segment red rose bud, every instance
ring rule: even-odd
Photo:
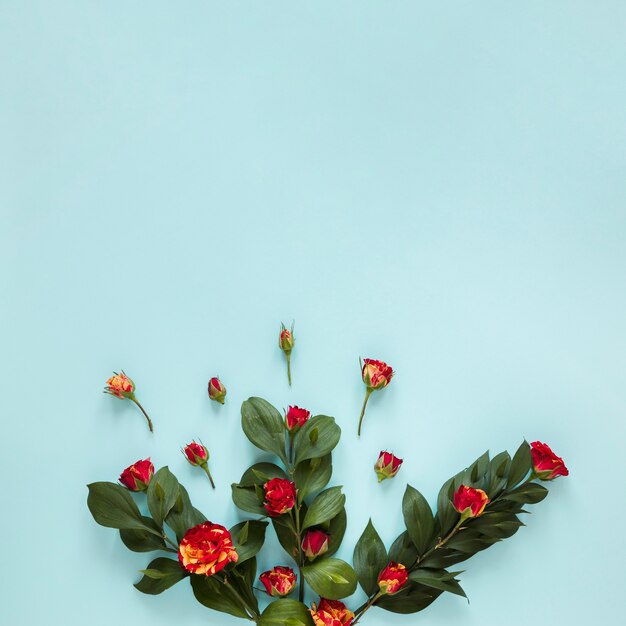
[[[393,478],[398,473],[403,461],[403,460],[386,451],[381,451],[378,459],[374,467],[376,473],[378,477],[378,482],[381,482],[386,479]]]
[[[138,461],[124,470],[119,478],[120,483],[122,484],[130,490],[136,492],[146,490],[151,480],[154,473],[154,466],[149,458],[147,459]]]
[[[114,375],[107,380],[104,392],[113,396],[119,399],[128,399],[135,403],[144,415],[147,421],[150,431],[153,432],[153,425],[151,420],[147,413],[135,396],[135,384],[123,371],[120,373],[114,372]]]
[[[391,595],[398,593],[406,584],[408,580],[408,570],[404,565],[394,562],[390,562],[378,576],[378,583],[381,593]]]
[[[288,330],[282,322],[279,337],[279,347],[285,354],[287,360],[288,380],[290,387],[291,385],[291,377],[290,356],[295,343],[295,338],[293,334],[293,323],[290,331]]]
[[[214,490],[215,488],[215,484],[208,468],[209,453],[207,448],[203,445],[193,441],[183,448],[182,451],[189,463],[195,466],[201,467],[207,475]]]
[[[290,432],[296,431],[306,423],[310,417],[310,411],[296,406],[289,406],[285,419],[287,428]]]
[[[287,479],[279,478],[274,478],[264,484],[265,496],[264,506],[271,517],[276,517],[289,511],[295,506],[296,493],[295,484]]]
[[[208,386],[208,394],[210,399],[218,402],[223,404],[227,393],[226,389],[222,382],[216,376],[210,379]]]
[[[362,379],[366,386],[366,394],[359,420],[358,429],[358,436],[360,436],[362,423],[368,401],[370,396],[373,391],[386,387],[390,382],[394,375],[393,369],[388,365],[385,362],[371,359],[364,359],[361,366]]]
[[[230,532],[223,526],[209,522],[205,522],[188,530],[180,543],[178,556],[180,564],[188,571],[194,574],[210,576],[220,571],[229,563],[238,561],[238,555],[234,548]]]
[[[486,506],[490,501],[485,491],[463,485],[462,484],[453,496],[453,503],[454,507],[465,519],[478,517],[482,514]]]
[[[349,626],[352,624],[355,614],[346,608],[345,604],[338,600],[329,600],[322,597],[318,606],[313,604],[310,612],[315,626]]]
[[[291,568],[281,566],[277,566],[270,570],[260,574],[259,579],[264,586],[269,596],[276,597],[283,597],[289,594],[293,590],[297,580],[297,576]]]
[[[568,476],[569,472],[562,459],[555,454],[547,444],[536,441],[531,444],[531,452],[535,474],[542,480],[552,480],[558,476]]]
[[[328,551],[329,545],[330,535],[318,529],[314,530],[309,530],[304,537],[302,541],[301,547],[304,554],[309,560],[313,560],[318,557],[324,554]]]

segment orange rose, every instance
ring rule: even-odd
[[[453,496],[453,504],[455,509],[465,518],[474,518],[480,516],[483,512],[486,506],[490,501],[485,491],[463,485],[462,484]]]
[[[322,597],[318,607],[314,603],[310,612],[315,626],[350,626],[355,616],[354,613],[347,609],[345,605],[340,600],[329,600]]]
[[[390,562],[379,575],[378,579],[378,583],[380,590],[383,594],[392,595],[399,592],[406,584],[408,580],[408,570],[404,565],[394,562]]]
[[[135,393],[135,384],[122,370],[121,373],[114,372],[114,375],[107,380],[104,392],[113,396],[119,399],[128,399],[135,403],[144,415],[147,421],[150,431],[153,432],[153,428],[152,421],[143,407],[136,398]]]
[[[180,564],[188,571],[194,574],[211,576],[222,570],[229,562],[238,562],[238,555],[234,548],[230,532],[222,525],[206,522],[189,529],[180,543],[178,556]]]
[[[375,391],[386,387],[390,382],[394,375],[393,369],[383,361],[368,359],[364,359],[361,365],[361,372],[363,381],[366,386],[366,393],[361,412],[358,425],[358,436],[360,436],[362,423],[368,401],[371,394]]]

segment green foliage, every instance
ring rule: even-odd
[[[301,462],[309,459],[322,457],[330,453],[335,447],[339,441],[341,434],[341,430],[332,416],[318,415],[309,419],[294,436],[293,443],[295,457],[294,460],[295,465],[299,465]],[[317,435],[311,436],[314,431],[317,431]]]
[[[313,626],[313,621],[308,609],[303,603],[290,599],[280,599],[282,600],[270,603],[263,613],[258,623],[261,626]]]
[[[232,588],[222,582],[222,579],[216,576],[191,575],[190,579],[193,592],[196,600],[208,608],[227,613],[236,617],[244,618],[248,618],[248,614],[241,604]]]
[[[151,480],[147,490],[147,497],[148,507],[156,524],[161,527],[165,519],[176,503],[179,493],[179,482],[166,466],[158,470],[154,475]]]
[[[353,561],[359,584],[367,594],[371,596],[378,591],[378,575],[388,563],[387,551],[379,535],[375,529],[370,518],[370,520],[364,531],[356,544],[353,557]]]
[[[243,431],[249,440],[257,447],[262,450],[274,453],[287,465],[287,460],[285,450],[285,427],[283,418],[277,409],[261,398],[251,397],[242,404],[241,410]]]
[[[339,599],[352,595],[356,589],[357,581],[357,577],[355,572],[349,564],[341,560],[332,557],[330,558],[320,558],[302,568],[302,572],[306,581],[317,594],[328,599]]]
[[[137,589],[143,593],[153,595],[159,594],[171,587],[188,575],[177,561],[167,558],[160,557],[153,560],[149,565],[147,569],[141,571],[144,575],[140,581],[134,585]]]
[[[328,483],[332,475],[332,457],[330,453],[322,457],[317,457],[303,461],[296,467],[294,479],[298,487],[298,502],[302,503],[306,497],[317,491],[322,490]]]
[[[285,472],[275,464],[263,462],[254,465],[247,469],[242,476],[240,482],[232,484],[232,499],[236,506],[242,510],[252,513],[265,516],[267,512],[263,505],[264,493],[262,486],[267,482],[273,478],[286,478]]]
[[[237,565],[238,567],[247,560],[255,557],[262,547],[265,540],[265,534],[268,523],[263,521],[253,520],[248,520],[233,526],[230,530],[234,545],[238,555],[238,560]]]
[[[173,530],[176,536],[179,543],[188,530],[207,521],[206,517],[192,505],[188,493],[184,487],[179,484],[178,495],[174,506],[168,514],[165,521],[169,527]]]
[[[341,487],[332,487],[319,494],[313,501],[309,507],[303,522],[302,527],[304,529],[314,526],[320,525],[334,518],[344,507],[346,499],[345,495],[341,493]]]
[[[421,493],[409,485],[407,485],[402,504],[403,515],[407,531],[419,555],[423,554],[430,548],[434,538],[434,532],[435,524],[432,512],[428,503]]]
[[[143,516],[143,520],[146,527],[151,527],[152,531],[148,531],[144,529],[120,529],[120,536],[126,547],[135,552],[148,552],[158,550],[170,551],[167,547],[164,539],[161,535],[161,530],[150,517]]]

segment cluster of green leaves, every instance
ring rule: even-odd
[[[397,537],[388,552],[371,522],[367,526],[355,548],[354,563],[360,586],[373,599],[378,591],[377,576],[390,560],[400,563],[409,568],[409,582],[403,590],[395,595],[381,597],[375,601],[376,605],[395,613],[413,613],[423,610],[445,591],[462,596],[466,596],[457,579],[459,571],[449,571],[452,567],[501,540],[511,536],[523,525],[518,515],[525,513],[524,505],[538,503],[546,497],[548,489],[532,481],[532,460],[529,445],[524,441],[512,458],[505,451],[490,459],[488,451],[479,457],[474,463],[445,482],[438,495],[436,514],[418,489],[408,485],[403,498],[402,509],[406,530]],[[462,485],[484,490],[491,500],[481,516],[466,521],[455,531],[460,518],[452,503],[453,494]]]
[[[143,515],[131,493],[123,486],[109,482],[97,482],[89,485],[88,506],[96,522],[103,526],[118,529],[123,543],[133,552],[147,552],[160,551],[177,555],[179,543],[190,528],[207,521],[206,517],[192,505],[188,493],[166,466],[162,467],[154,474],[146,492],[147,506],[150,516]],[[135,586],[139,591],[148,594],[159,594],[185,578],[189,578],[196,599],[206,607],[244,618],[260,613],[258,603],[253,592],[253,585],[256,574],[256,555],[264,542],[267,522],[256,520],[248,520],[233,526],[230,530],[239,559],[236,564],[231,563],[219,575],[209,576],[191,574],[181,566],[176,555],[172,558],[160,556],[152,560],[142,572],[143,576]],[[172,533],[175,537],[175,541],[170,537]]]
[[[322,415],[311,417],[294,435],[287,431],[283,417],[277,409],[263,399],[253,397],[242,403],[242,430],[255,446],[276,456],[281,465],[267,462],[257,463],[246,470],[238,483],[232,485],[232,498],[237,507],[244,511],[266,517],[268,513],[264,507],[264,483],[277,477],[294,481],[297,491],[296,505],[291,511],[270,519],[280,543],[300,571],[300,600],[302,600],[304,581],[321,597],[336,599],[347,597],[356,591],[357,575],[349,564],[333,556],[339,548],[346,529],[345,496],[339,487],[326,488],[332,476],[332,451],[339,441],[341,432],[333,417]],[[308,626],[313,623],[304,603],[293,600],[280,600],[269,605],[261,617],[261,624],[289,624],[293,626]],[[311,562],[305,559],[301,547],[303,537],[310,529],[320,529],[330,535],[328,551]]]

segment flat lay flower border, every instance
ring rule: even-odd
[[[99,482],[89,484],[88,507],[97,524],[117,529],[125,546],[134,552],[163,552],[148,564],[135,588],[146,594],[160,594],[182,580],[189,579],[195,598],[206,607],[267,626],[355,626],[372,606],[403,615],[422,611],[445,592],[465,597],[455,566],[479,552],[512,535],[523,525],[520,516],[528,511],[523,507],[541,502],[549,491],[541,484],[569,474],[564,462],[544,442],[522,443],[512,457],[506,451],[491,457],[487,452],[442,485],[434,510],[418,490],[408,484],[397,512],[404,518],[405,530],[386,548],[370,519],[354,549],[352,565],[333,556],[340,547],[348,524],[342,487],[327,487],[332,477],[332,452],[340,440],[341,430],[331,415],[311,415],[308,410],[292,405],[284,415],[264,399],[252,397],[241,404],[242,430],[253,445],[275,457],[273,462],[256,463],[244,471],[239,482],[232,485],[232,498],[237,508],[252,516],[229,529],[210,520],[192,505],[187,491],[166,466],[156,470],[150,459],[139,460],[121,472],[119,483]],[[360,365],[366,392],[356,431],[360,435],[368,399],[373,392],[388,387],[395,373],[385,362],[366,358]],[[153,433],[153,423],[135,395],[136,384],[122,371],[109,378],[104,392],[137,404]],[[286,554],[271,570],[257,574],[256,556],[262,548],[270,524]],[[181,449],[188,462],[204,471],[213,489],[215,484],[209,468],[209,450],[200,442],[192,441]],[[373,467],[379,481],[395,478],[402,467],[402,459],[382,450]],[[291,354],[295,344],[294,332],[281,324],[279,346],[286,356],[289,385],[292,381]],[[208,396],[223,405],[228,390],[217,376],[208,382]],[[342,600],[355,593],[358,584],[368,597],[362,606],[349,608]],[[303,603],[306,584],[320,599],[309,607]],[[272,600],[262,612],[259,607],[258,593],[266,594]]]

